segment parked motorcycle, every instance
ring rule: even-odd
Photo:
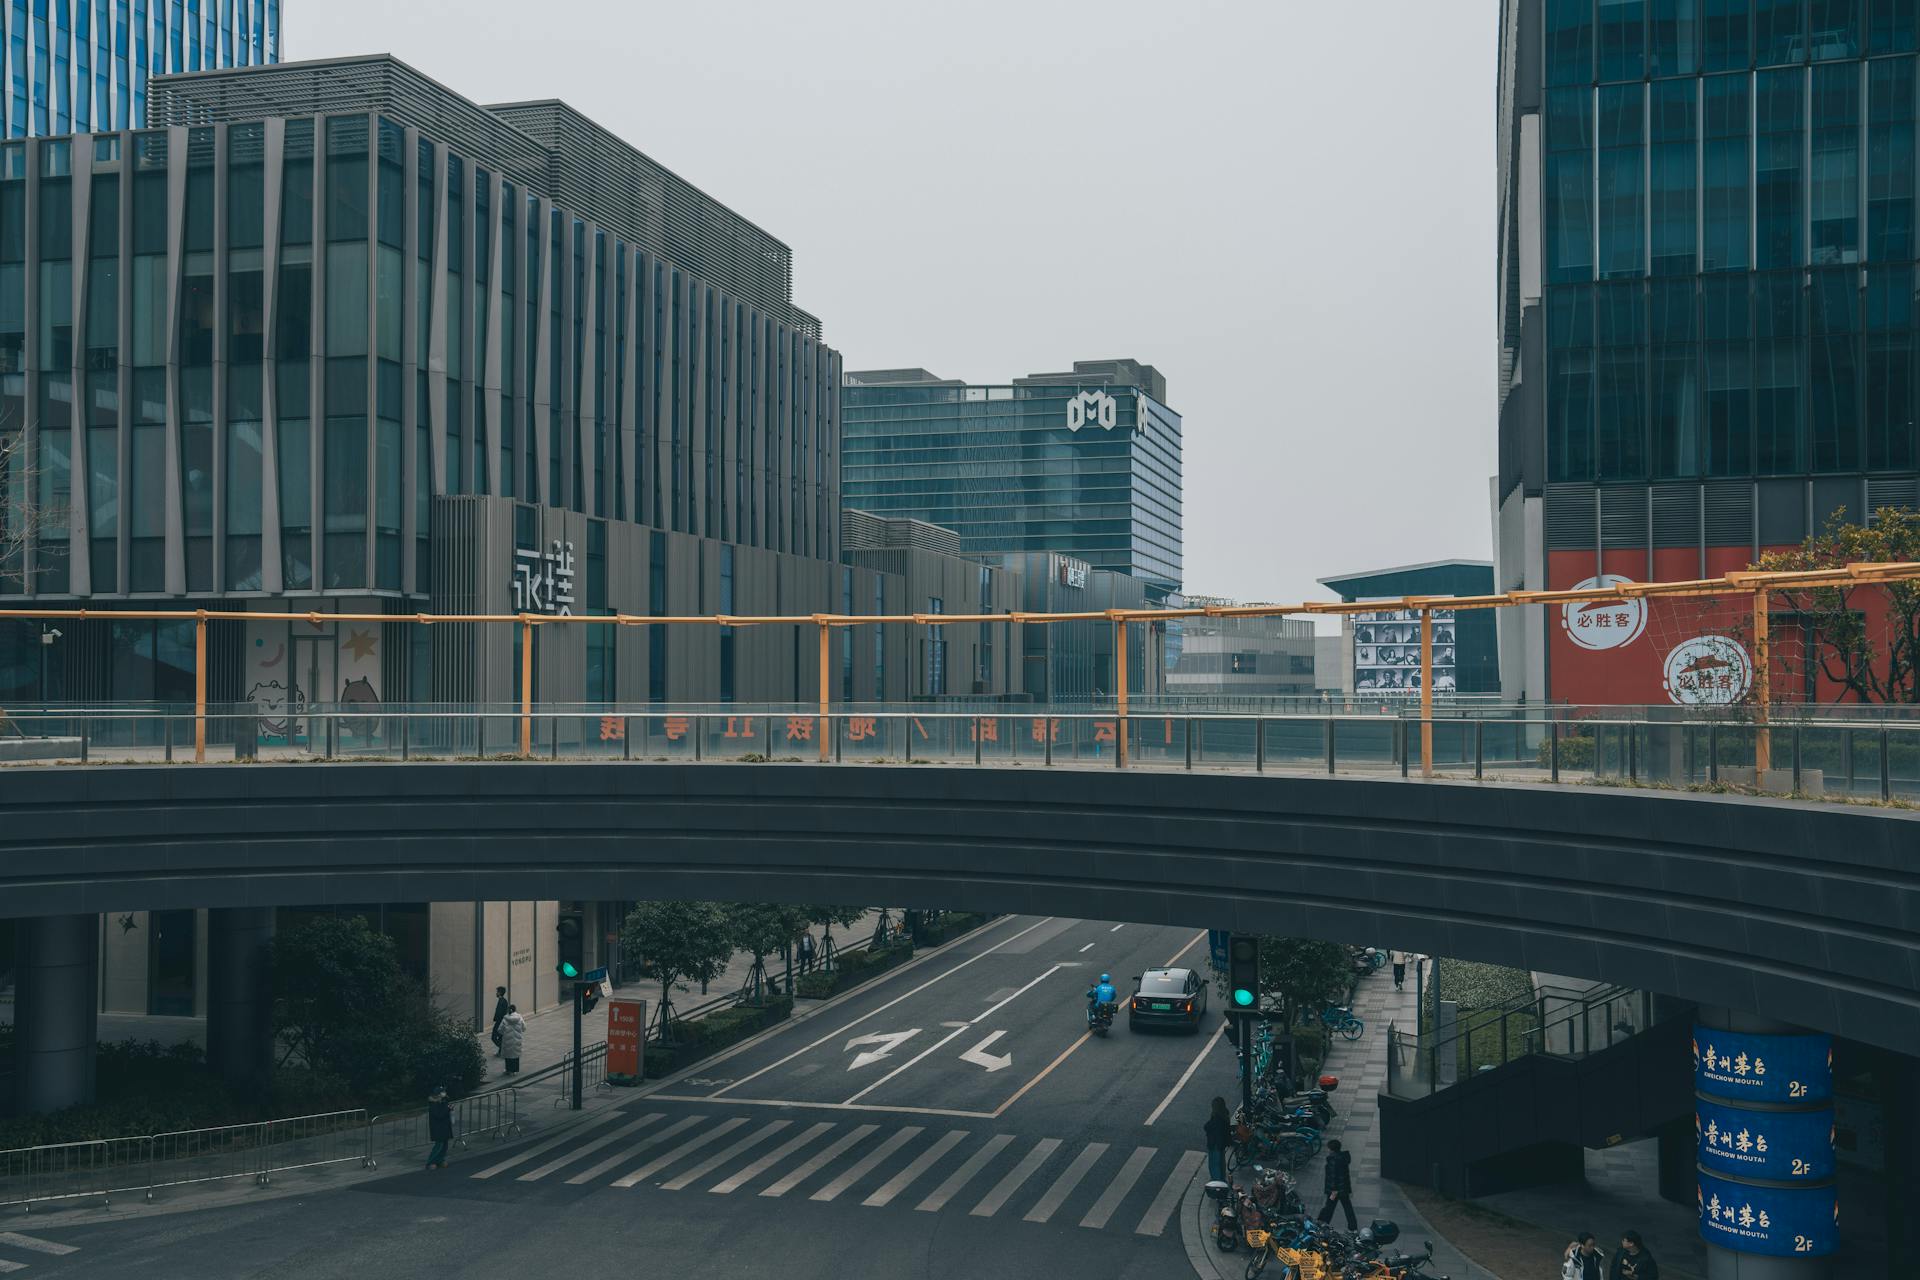
[[[1211,1180],[1204,1186],[1205,1194],[1217,1204],[1216,1217],[1212,1228],[1216,1247],[1222,1253],[1232,1252],[1238,1247],[1243,1227],[1239,1207],[1241,1194],[1230,1182]]]

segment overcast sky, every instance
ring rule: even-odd
[[[1188,591],[1274,601],[1324,597],[1319,576],[1449,557],[1490,558],[1487,486],[1495,448],[1495,7],[1482,1],[973,0],[936,5],[897,0],[705,0],[673,4],[572,0],[289,0],[285,53],[292,59],[388,51],[479,102],[561,97],[792,247],[797,304],[815,313],[849,369],[914,366],[980,383],[1069,367],[1074,358],[1132,357],[1158,366],[1185,425],[1185,565]]]

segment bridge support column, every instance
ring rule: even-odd
[[[1707,1280],[1813,1280],[1829,1275],[1829,1259],[1824,1257],[1777,1257],[1739,1251],[1707,1241]],[[1805,1028],[1737,1010],[1703,1005],[1697,1015],[1698,1023],[1706,1029],[1758,1035],[1793,1035],[1810,1034]]]
[[[272,908],[233,908],[208,910],[207,1064],[228,1085],[245,1093],[263,1093],[270,1082],[273,1059],[273,1040],[271,1024],[271,988],[268,946],[275,933],[276,911]]]
[[[18,990],[15,1035],[16,1106],[20,1115],[51,1111],[92,1101],[95,1095],[98,992],[99,916],[89,914],[35,918],[22,921],[17,931],[16,981]]]

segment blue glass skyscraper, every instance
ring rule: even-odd
[[[145,124],[147,79],[151,75],[278,63],[281,58],[282,0],[7,0],[0,4],[0,135],[16,137],[136,128]]]

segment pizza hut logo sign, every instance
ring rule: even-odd
[[[1647,606],[1644,600],[1631,598],[1618,601],[1575,602],[1563,606],[1562,621],[1569,638],[1577,645],[1588,650],[1604,650],[1624,647],[1640,637],[1647,625]],[[1573,590],[1596,590],[1632,582],[1621,575],[1603,574],[1579,582]]]
[[[1077,432],[1083,427],[1096,425],[1111,432],[1117,424],[1117,404],[1112,397],[1103,391],[1083,391],[1067,402],[1067,429],[1071,432]]]
[[[1749,653],[1739,641],[1723,635],[1703,635],[1684,641],[1669,652],[1664,663],[1663,684],[1670,701],[1682,705],[1726,705],[1742,700],[1751,687],[1753,673]]]

